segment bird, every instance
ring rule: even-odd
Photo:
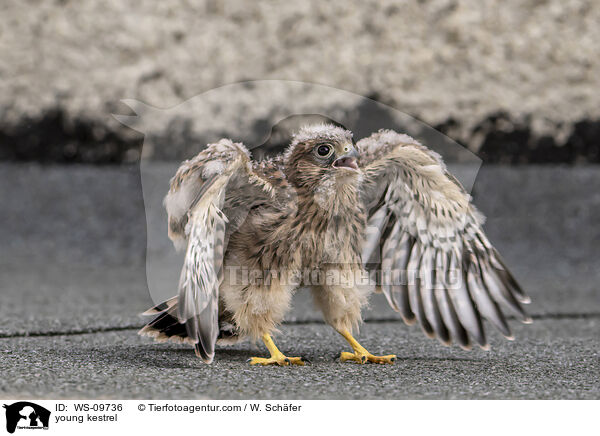
[[[190,344],[205,364],[214,360],[216,344],[228,344],[247,339],[264,342],[270,357],[250,357],[250,365],[303,365],[308,361],[302,357],[289,357],[279,350],[272,337],[289,309],[293,293],[301,287],[308,288],[324,320],[347,341],[352,351],[340,352],[341,362],[393,364],[397,355],[373,355],[354,338],[362,321],[361,313],[372,293],[379,291],[407,325],[419,324],[425,336],[469,350],[474,345],[489,350],[483,319],[489,321],[505,338],[514,339],[503,310],[509,309],[522,323],[532,322],[522,306],[531,302],[483,231],[484,218],[456,178],[450,174],[440,155],[406,134],[382,129],[356,142],[351,131],[331,123],[301,126],[293,135],[284,153],[256,161],[244,145],[225,138],[208,146],[193,158],[182,163],[171,180],[164,202],[168,215],[168,236],[185,254],[176,296],[144,312],[154,317],[138,333],[159,340]]]

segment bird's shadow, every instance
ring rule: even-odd
[[[146,367],[150,367],[176,369],[184,369],[195,368],[202,364],[201,360],[195,355],[193,348],[182,348],[174,346],[160,346],[154,345],[149,347],[137,347],[133,350],[129,349],[123,350],[115,350],[109,358],[117,362],[121,362],[125,361],[135,365]],[[248,348],[224,349],[217,349],[215,361],[228,364],[237,364],[246,362],[252,356],[259,354],[253,348],[247,347]]]

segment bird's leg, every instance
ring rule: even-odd
[[[354,351],[354,353],[344,352],[341,353],[340,358],[341,362],[352,361],[362,364],[369,362],[384,364],[393,364],[396,359],[396,355],[375,356],[370,353],[354,339],[351,333],[346,330],[337,330],[349,343]]]
[[[277,348],[269,334],[264,334],[262,338],[265,344],[271,355],[270,358],[251,357],[248,361],[251,365],[269,365],[276,364],[281,366],[296,365],[305,365],[305,360],[301,357],[287,357]]]

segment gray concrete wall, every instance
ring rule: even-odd
[[[118,102],[124,98],[138,99],[157,107],[171,107],[208,90],[239,81],[273,79],[313,82],[375,98],[438,128],[494,161],[599,161],[600,59],[597,54],[600,12],[594,0],[427,1],[387,2],[368,1],[330,2],[252,2],[209,0],[194,3],[174,0],[161,2],[79,1],[45,2],[16,0],[3,3],[0,22],[0,159],[100,162],[132,161],[138,156],[140,137],[114,120],[109,114],[128,110]],[[186,123],[175,119],[167,139],[155,137],[157,141],[186,137]],[[245,113],[264,110],[264,99],[257,99]],[[201,121],[202,111],[187,113],[186,118]],[[319,100],[318,92],[302,96],[309,103]],[[266,124],[274,121],[268,113],[261,117]]]

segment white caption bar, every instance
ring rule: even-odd
[[[194,435],[211,431],[245,435],[272,433],[308,436],[309,432],[320,434],[339,434],[350,432],[357,434],[433,434],[488,435],[561,433],[568,434],[586,434],[597,430],[598,401],[314,401],[272,401],[256,400],[230,401],[208,400],[129,400],[125,401],[49,400],[14,400],[0,400],[5,406],[0,423],[0,434],[13,433],[17,435],[40,434],[31,431],[44,429],[43,435],[57,434],[68,435],[122,434],[141,431],[150,434],[171,434],[175,431],[193,431]]]

